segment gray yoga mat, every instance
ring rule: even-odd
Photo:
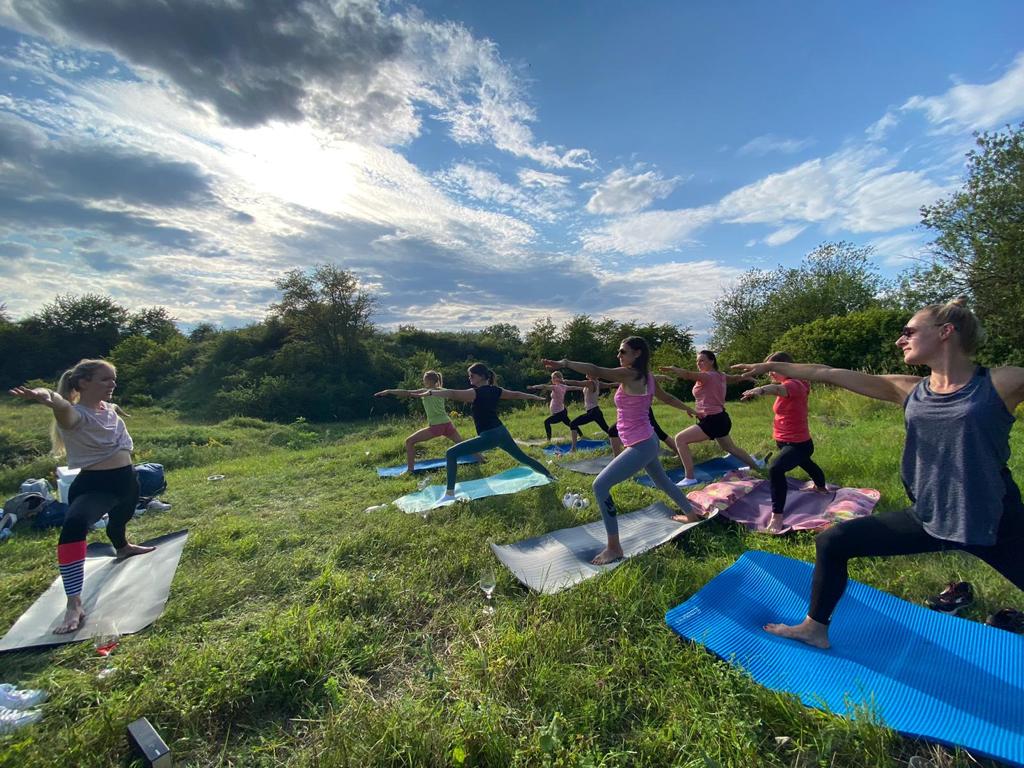
[[[598,475],[611,461],[614,457],[610,455],[606,455],[577,461],[560,464],[563,468],[587,475]]]
[[[628,559],[667,542],[705,521],[687,524],[675,522],[671,518],[674,513],[664,503],[659,502],[643,509],[618,516],[619,532],[625,555],[624,559],[605,565],[593,565],[589,561],[604,548],[607,542],[605,527],[601,520],[576,527],[556,531],[509,545],[490,545],[497,558],[525,585],[538,592],[554,594],[599,574],[613,569]]]
[[[86,617],[85,624],[72,634],[56,635],[52,631],[63,619],[66,603],[62,582],[59,576],[43,594],[15,623],[0,642],[0,651],[7,651],[71,643],[110,633],[122,635],[138,632],[151,624],[163,613],[171,585],[188,533],[182,530],[141,543],[158,547],[153,552],[129,558],[119,563],[114,560],[115,550],[110,544],[93,543],[88,546],[85,564],[85,578],[82,596]]]

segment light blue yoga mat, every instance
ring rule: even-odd
[[[594,440],[582,439],[577,441],[577,451],[590,451],[609,448],[610,444],[608,440]],[[560,443],[544,447],[544,453],[551,455],[564,455],[570,453],[572,448],[571,443]]]
[[[442,458],[430,459],[415,462],[414,467],[414,472],[417,473],[437,470],[446,468],[446,459]],[[377,473],[379,477],[396,477],[406,474],[406,465],[391,467],[381,468],[377,468]],[[458,465],[479,463],[479,460],[473,456],[463,456],[458,458]]]
[[[1024,637],[918,606],[852,580],[831,621],[829,651],[768,634],[761,627],[768,622],[798,623],[805,617],[811,586],[812,565],[765,552],[748,551],[686,602],[666,613],[666,623],[683,637],[699,642],[717,655],[746,671],[756,682],[771,689],[795,694],[805,705],[847,716],[863,715],[866,710],[881,723],[906,735],[954,746],[1017,765],[1024,765]]]
[[[472,500],[497,495],[512,494],[528,488],[545,485],[554,481],[524,466],[520,466],[490,477],[457,483],[455,487],[455,494],[458,499]],[[434,509],[445,491],[445,485],[432,485],[422,490],[402,496],[393,503],[407,513],[424,513]]]
[[[742,462],[731,455],[723,457],[717,457],[695,465],[695,477],[699,484],[708,483],[718,479],[730,471],[738,469],[743,466]],[[673,482],[677,482],[685,478],[685,470],[681,467],[667,470],[667,474]],[[655,487],[653,481],[643,472],[637,475],[637,482],[649,487]]]

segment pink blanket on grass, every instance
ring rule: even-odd
[[[837,522],[871,514],[880,497],[878,490],[862,488],[843,488],[828,484],[829,493],[813,492],[813,483],[787,478],[788,490],[782,528],[776,533],[784,533],[795,530],[822,530]],[[705,514],[713,510],[730,519],[745,525],[750,530],[766,532],[771,515],[770,487],[768,481],[750,476],[746,471],[741,470],[729,473],[720,481],[688,494],[690,502]]]

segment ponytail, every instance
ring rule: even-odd
[[[440,372],[433,370],[429,370],[423,373],[423,378],[433,382],[433,387],[438,388],[443,388],[443,377]]]
[[[482,363],[477,362],[469,367],[468,372],[482,378],[485,378],[490,385],[494,385],[495,381],[495,376],[494,372]]]
[[[67,370],[59,377],[55,392],[73,405],[79,401],[78,386],[83,379],[87,380],[91,379],[95,372],[104,366],[113,368],[113,364],[101,359],[82,359],[72,368]],[[66,449],[55,418],[50,428],[51,446],[51,453],[54,458],[58,458],[66,454]]]

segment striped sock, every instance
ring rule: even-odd
[[[81,594],[84,578],[84,562],[86,554],[86,543],[84,539],[80,541],[63,544],[58,544],[57,553],[58,564],[65,592],[68,597],[73,597]]]

